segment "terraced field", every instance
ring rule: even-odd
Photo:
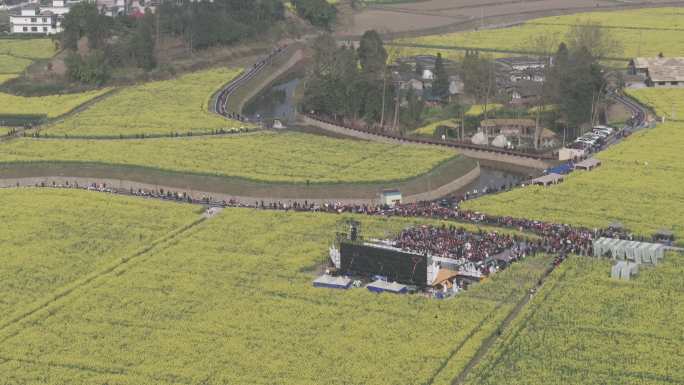
[[[172,80],[152,82],[125,88],[80,113],[47,127],[41,134],[53,136],[106,137],[117,138],[121,136],[162,135],[197,133],[208,133],[219,129],[230,130],[246,124],[223,118],[208,111],[210,99],[213,93],[240,73],[240,69],[220,68],[187,74]]]
[[[128,140],[108,140],[18,139],[0,145],[0,165],[15,162],[66,162],[107,164],[158,169],[175,172],[225,176],[265,182],[325,183],[330,182],[365,182],[403,180],[425,173],[456,155],[453,150],[373,143],[360,141],[335,139],[321,136],[298,133],[277,134],[270,132],[233,136]]]
[[[599,157],[605,164],[593,172],[571,174],[562,184],[547,188],[535,186],[528,187],[467,202],[467,208],[493,214],[508,215],[595,227],[604,227],[614,220],[621,221],[631,230],[647,236],[662,228],[672,229],[681,240],[684,234],[684,193],[680,187],[684,174],[684,154],[681,150],[684,145],[684,122],[670,122],[651,129],[637,133],[624,142],[600,153]],[[645,99],[646,103],[651,102],[656,110],[668,111],[670,98],[665,96],[653,99]],[[651,96],[654,92],[646,90],[642,92],[633,92],[633,96]],[[676,91],[676,96],[682,91]]]
[[[557,384],[580,383],[627,384],[684,384],[684,352],[681,348],[684,343],[684,325],[681,321],[684,317],[682,278],[684,274],[684,256],[674,254],[667,256],[664,263],[656,267],[642,268],[638,277],[628,282],[608,279],[611,262],[576,257],[570,259],[554,272],[534,298],[468,379],[467,383],[482,385],[507,383],[524,384]]]
[[[342,216],[230,209],[112,270],[25,318],[0,329],[0,370],[8,383],[79,384],[203,383],[208,384],[236,383],[265,384],[276,378],[280,384],[315,384],[323,378],[330,384],[413,384],[429,382],[446,385],[465,364],[483,338],[492,333],[502,318],[537,280],[549,262],[549,258],[530,258],[453,300],[441,302],[414,296],[373,295],[364,289],[333,291],[313,288],[310,283]],[[364,230],[370,237],[407,226],[406,220],[363,217]]]
[[[553,39],[558,43],[564,40],[565,36],[571,25],[590,21],[599,23],[610,32],[622,45],[622,51],[613,56],[625,59],[638,56],[655,56],[662,52],[665,56],[676,56],[684,51],[684,40],[677,38],[684,30],[684,14],[681,8],[656,8],[636,10],[584,13],[535,19],[513,27],[408,38],[396,40],[396,43],[435,46],[431,48],[404,48],[401,55],[436,54],[438,46],[458,48],[454,50],[439,50],[442,54],[452,58],[461,58],[464,49],[486,49],[501,52],[493,54],[497,56],[509,52],[529,52],[535,50],[533,39],[542,36]]]

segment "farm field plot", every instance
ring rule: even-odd
[[[483,338],[493,332],[517,300],[536,282],[551,260],[545,257],[529,258],[451,301],[436,301],[416,296],[375,295],[364,289],[341,291],[312,288],[316,268],[326,257],[327,246],[343,216],[319,214],[258,211],[250,209],[227,209],[217,216],[192,228],[166,247],[157,249],[102,277],[20,323],[0,331],[0,369],[9,383],[80,384],[104,383],[113,384],[221,384],[230,383],[269,384],[275,381],[281,384],[417,384],[431,381],[446,385],[474,353]],[[387,231],[397,231],[408,224],[407,220],[360,217],[366,236],[378,236]],[[461,349],[451,353],[462,341],[467,341]]]
[[[663,116],[670,120],[684,121],[684,89],[672,88],[644,88],[640,89],[626,89],[626,93],[639,101],[643,104],[652,108],[659,116]]]
[[[0,54],[32,59],[47,59],[52,57],[56,52],[54,43],[48,38],[41,38],[39,39],[0,39]]]
[[[588,21],[596,22],[609,29],[614,37],[623,45],[623,51],[618,57],[628,58],[639,56],[654,56],[662,52],[666,56],[678,56],[684,52],[684,41],[678,38],[679,34],[684,33],[684,11],[680,8],[656,8],[648,9],[608,12],[582,13],[578,14],[535,19],[516,26],[506,28],[426,36],[415,38],[397,39],[397,43],[477,49],[491,49],[505,52],[532,51],[531,42],[537,36],[552,36],[560,44],[571,25]],[[436,54],[435,48],[407,48],[403,55],[414,55],[419,53]],[[460,58],[464,52],[455,50],[441,50],[441,54],[453,58]]]
[[[664,263],[656,267],[641,268],[638,277],[628,282],[609,279],[610,261],[572,257],[553,273],[538,293],[471,374],[467,383],[482,385],[509,383],[522,384],[575,384],[579,383],[624,384],[684,384],[684,351],[681,347],[684,343],[684,292],[681,287],[684,273],[684,255],[666,255]]]
[[[81,105],[89,101],[110,91],[112,89],[106,88],[79,93],[33,97],[26,97],[13,95],[5,93],[0,93],[0,115],[5,114],[28,114],[45,115],[49,118],[54,118],[66,114]]]
[[[55,292],[88,274],[121,258],[130,256],[138,249],[199,217],[198,208],[193,206],[120,197],[84,191],[70,191],[46,189],[0,189],[0,242],[2,246],[0,253],[0,328],[15,315],[52,296]]]
[[[118,138],[119,136],[183,134],[190,132],[196,133],[209,132],[220,129],[233,129],[245,124],[235,121],[229,120],[208,111],[210,99],[213,93],[240,73],[240,69],[220,68],[192,73],[170,80],[152,82],[123,89],[80,113],[47,127],[41,134],[49,136],[64,136],[107,137]]]
[[[112,164],[126,166],[145,167],[170,171],[235,177],[266,182],[324,183],[329,182],[362,182],[404,180],[428,172],[439,164],[457,155],[453,150],[373,143],[350,140],[343,140],[309,134],[261,132],[252,134],[231,136],[126,140],[105,140],[19,139],[0,145],[0,163],[25,162],[70,162]]]
[[[35,60],[42,59],[47,59],[53,56],[56,52],[54,44],[50,39],[4,39],[0,38],[0,84],[19,75],[27,67]]]
[[[603,162],[602,166],[592,172],[576,172],[567,177],[565,182],[551,187],[527,187],[470,201],[465,204],[466,208],[493,214],[514,216],[594,227],[604,227],[614,220],[620,221],[636,233],[647,236],[662,228],[672,229],[680,240],[684,233],[684,193],[681,188],[681,181],[684,177],[684,153],[680,150],[684,145],[684,123],[672,122],[660,125],[656,128],[641,132],[597,155]]]
[[[22,58],[4,54],[0,54],[0,74],[7,76],[11,75],[16,77],[16,74],[21,73],[26,67],[32,63],[31,59]]]

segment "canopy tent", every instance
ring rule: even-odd
[[[674,240],[674,232],[670,230],[666,229],[660,229],[662,230],[658,230],[654,235],[655,240]]]
[[[620,222],[618,221],[614,221],[610,223],[608,227],[610,229],[616,230],[620,230],[624,229],[624,225]]]
[[[657,264],[663,259],[666,247],[661,244],[641,242],[602,237],[593,242],[593,255],[597,257],[604,256],[609,253],[612,259],[632,261],[638,264],[646,263]]]
[[[531,184],[546,186],[553,184],[556,184],[564,180],[564,178],[561,174],[551,173],[537,178],[530,181]]]
[[[567,174],[571,172],[572,171],[572,167],[569,163],[565,163],[560,165],[546,170],[547,175],[548,174]]]
[[[388,292],[398,294],[404,294],[408,292],[408,286],[404,285],[394,282],[390,283],[382,280],[377,280],[367,285],[366,287],[369,291],[377,293]]]
[[[492,146],[500,148],[505,148],[508,144],[508,139],[503,135],[497,135],[493,140],[491,144]]]
[[[632,262],[622,261],[618,261],[611,269],[611,278],[618,279],[629,280],[632,276],[637,274],[639,269],[637,264]]]
[[[574,168],[575,168],[576,171],[577,169],[584,170],[588,171],[601,165],[601,161],[595,158],[590,158],[585,160],[584,160],[575,164]]]
[[[489,144],[488,139],[484,133],[480,132],[479,132],[472,136],[471,141],[473,144],[478,145],[487,145]]]
[[[349,289],[352,283],[352,280],[348,278],[339,276],[338,277],[334,277],[326,274],[317,278],[312,282],[314,287],[324,288],[345,289]]]
[[[500,253],[495,255],[492,257],[493,259],[502,262],[509,263],[516,257],[510,249],[507,249]]]
[[[458,272],[448,269],[440,269],[432,283],[433,287],[440,285],[450,287],[453,285],[452,280],[458,276]]]

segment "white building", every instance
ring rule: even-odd
[[[57,15],[51,11],[43,10],[36,6],[32,6],[30,7],[22,8],[19,12],[10,14],[10,31],[14,34],[55,34],[61,32],[61,26]]]
[[[41,7],[35,3],[10,13],[10,32],[14,34],[42,34],[49,35],[61,32],[61,23],[65,14],[69,12],[72,3],[67,4],[64,0],[53,0],[50,6]]]

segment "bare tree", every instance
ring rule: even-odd
[[[583,21],[578,20],[575,24],[572,25],[565,36],[565,40],[570,50],[576,52],[584,48],[589,51],[592,57],[597,60],[602,60],[617,57],[623,53],[623,48],[621,43],[611,35],[611,33],[600,24],[589,20]]]
[[[542,71],[543,75],[541,81],[541,91],[535,101],[535,132],[533,140],[534,148],[539,150],[543,129],[540,123],[541,119],[541,115],[545,112],[547,107],[552,103],[553,97],[552,86],[547,80],[552,63],[552,56],[559,44],[559,38],[558,34],[546,34],[532,37],[528,43],[532,51],[538,53],[539,56],[545,60],[545,66]],[[530,76],[536,76],[535,71],[532,71]]]

